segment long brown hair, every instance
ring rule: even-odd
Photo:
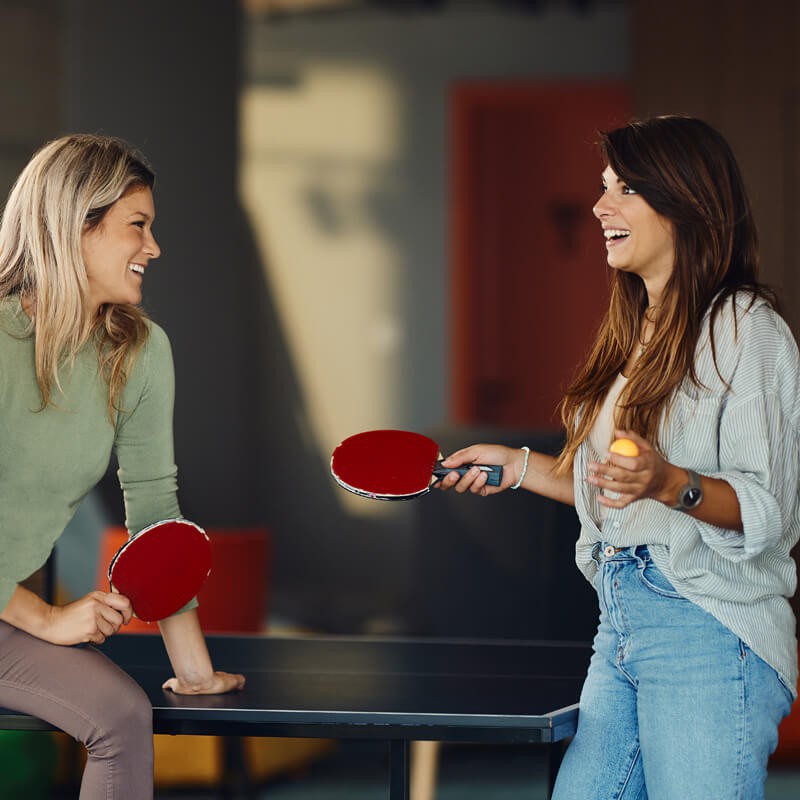
[[[140,153],[119,138],[74,133],[46,144],[31,159],[11,190],[0,224],[0,299],[18,293],[35,311],[31,328],[35,335],[35,367],[43,408],[52,403],[53,389],[60,387],[59,369],[70,362],[91,337],[96,340],[101,371],[109,386],[108,412],[113,421],[132,362],[148,333],[144,312],[132,304],[105,304],[95,316],[90,309],[87,277],[81,251],[81,235],[99,225],[112,205],[134,186],[154,187],[155,174]]]
[[[778,307],[774,293],[758,281],[758,237],[749,201],[733,151],[720,133],[703,121],[691,117],[663,116],[635,122],[600,135],[601,154],[620,180],[639,193],[652,208],[672,224],[675,246],[674,268],[664,290],[652,338],[635,365],[620,396],[615,425],[635,432],[658,446],[659,425],[674,392],[685,377],[697,382],[694,366],[695,351],[705,315],[710,310],[711,345],[716,363],[713,323],[726,302],[730,302],[741,289]],[[562,472],[570,467],[579,446],[589,434],[604,398],[637,343],[640,324],[648,304],[647,290],[639,275],[613,269],[609,307],[587,359],[567,389],[559,410],[568,435],[556,468]]]

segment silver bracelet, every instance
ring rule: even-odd
[[[525,452],[523,467],[521,474],[519,478],[515,484],[510,487],[513,491],[519,489],[526,475],[528,464],[529,457],[530,453],[530,449],[527,445],[520,448]]]

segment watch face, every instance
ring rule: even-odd
[[[682,505],[686,508],[691,509],[698,505],[702,498],[702,489],[693,487],[686,490],[682,498]]]

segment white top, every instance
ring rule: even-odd
[[[589,435],[590,444],[601,457],[601,461],[605,459],[610,445],[614,437],[615,424],[614,419],[618,399],[628,379],[621,372],[610,388],[599,411]],[[594,520],[599,523],[607,516],[609,508],[598,505],[598,516]]]
[[[713,615],[776,670],[791,692],[796,695],[798,677],[796,623],[788,600],[795,592],[798,572],[789,552],[800,537],[800,362],[794,338],[784,320],[761,299],[748,308],[751,297],[740,291],[736,303],[727,302],[714,323],[718,372],[711,354],[708,313],[705,318],[696,350],[695,364],[699,387],[686,378],[675,393],[659,429],[662,452],[671,463],[729,483],[738,496],[744,533],[716,527],[652,499],[641,499],[622,509],[612,509],[601,521],[595,488],[585,481],[587,461],[601,459],[588,437],[577,451],[573,471],[576,508],[582,527],[576,547],[576,563],[591,583],[598,568],[591,555],[595,543],[603,541],[618,547],[648,545],[655,564],[681,594]]]
[[[599,411],[589,435],[590,443],[597,453],[602,454],[606,453],[612,441],[615,427],[614,414],[619,397],[628,379],[621,372],[610,388]]]

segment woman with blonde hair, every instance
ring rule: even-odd
[[[20,584],[45,562],[80,501],[104,475],[112,453],[116,454],[129,532],[134,533],[157,520],[180,517],[172,435],[174,378],[170,347],[165,333],[138,308],[145,271],[161,253],[154,237],[153,171],[142,156],[122,140],[106,136],[70,135],[46,144],[28,163],[11,191],[0,224],[0,705],[38,716],[83,742],[89,752],[80,797],[141,800],[153,795],[152,709],[146,695],[127,675],[92,647],[74,646],[103,642],[132,619],[130,601],[119,593],[96,591],[64,606],[51,605]],[[163,687],[180,694],[215,694],[243,687],[244,676],[214,671],[193,603],[159,624],[175,674]]]
[[[493,445],[475,445],[452,454],[444,465],[503,464],[506,470],[501,488],[486,487],[484,473],[472,469],[461,481],[455,472],[443,479],[441,488],[486,495],[520,487],[575,506],[581,525],[575,560],[598,594],[601,615],[581,700],[577,733],[567,751],[555,787],[556,800],[607,800],[612,797],[657,800],[763,799],[768,757],[777,745],[777,728],[797,693],[796,621],[788,601],[796,589],[796,567],[789,553],[800,535],[800,368],[794,338],[776,309],[774,295],[758,281],[757,230],[737,163],[726,141],[713,127],[694,118],[670,116],[633,123],[600,136],[604,166],[601,196],[592,211],[601,225],[612,275],[610,305],[588,357],[567,390],[561,407],[567,438],[559,457]],[[634,444],[626,456],[610,449],[615,436]]]

